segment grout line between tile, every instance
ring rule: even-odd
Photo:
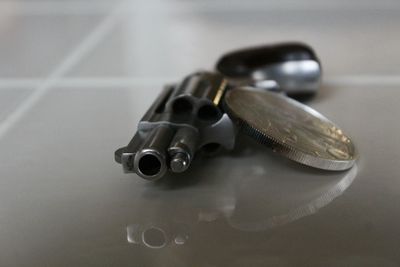
[[[120,76],[114,77],[111,76],[107,77],[59,77],[50,84],[54,87],[65,88],[94,89],[99,89],[108,88],[112,89],[125,88],[131,86],[158,86],[179,81],[181,77],[175,77],[169,76],[163,77],[159,76],[155,77],[134,77]],[[377,86],[381,87],[388,86],[400,86],[400,75],[355,75],[351,76],[333,76],[323,79],[323,84],[329,86]],[[43,82],[41,79],[0,79],[0,90],[25,89],[36,90],[35,88],[40,87]]]
[[[20,15],[83,15],[106,14],[116,6],[116,2],[121,2],[119,1],[112,2],[108,1],[30,1],[0,1],[0,10],[3,12]]]
[[[124,7],[124,2],[115,8],[85,39],[74,48],[55,69],[41,82],[37,86],[29,96],[5,119],[4,119],[0,125],[0,139],[6,135],[14,125],[16,125],[24,116],[29,111],[56,85],[58,80],[67,73],[89,52],[112,30],[117,20],[119,12]]]
[[[146,77],[104,77],[106,78],[95,77],[73,78],[61,78],[57,80],[54,84],[55,87],[68,88],[79,88],[83,89],[88,88],[92,89],[114,87],[118,88],[135,85],[154,85],[170,83],[174,82],[179,81],[180,77],[156,77],[152,78]],[[17,89],[32,90],[40,84],[41,80],[39,79],[0,79],[0,90],[12,90]]]
[[[361,2],[357,1],[311,1],[253,1],[249,3],[239,0],[234,0],[230,1],[228,6],[225,1],[215,1],[209,0],[207,1],[186,1],[182,2],[176,1],[172,1],[172,2],[180,12],[185,11],[199,10],[206,11],[220,11],[224,12],[235,11],[253,11],[257,10],[276,11],[280,10],[283,11],[287,10],[310,11],[351,11],[372,10],[385,11],[396,10],[400,8],[399,2],[391,1],[379,1],[381,2],[365,1]]]
[[[214,11],[224,12],[249,11],[264,10],[269,12],[274,11],[294,10],[305,11],[354,11],[369,10],[388,11],[400,9],[400,5],[395,1],[388,0],[376,2],[377,1],[355,1],[357,2],[346,1],[334,2],[336,1],[323,2],[314,0],[297,2],[289,1],[252,1],[248,3],[240,0],[231,0],[228,6],[224,1],[212,1],[169,1],[169,5],[173,7],[173,12]],[[105,14],[115,6],[115,1],[92,1],[88,0],[56,1],[43,0],[35,1],[13,1],[7,0],[5,1],[0,1],[0,9],[4,12],[12,12],[13,14],[28,15],[80,15]],[[149,1],[146,5],[152,6],[154,11],[156,10],[161,11],[158,7],[162,1]],[[131,14],[137,12],[141,12],[139,8],[129,9],[121,11],[127,14]],[[141,5],[140,1],[129,0],[131,4]]]
[[[400,75],[352,75],[350,76],[338,76],[324,79],[324,83],[328,85],[337,86],[343,86],[341,85],[350,86],[400,86]]]

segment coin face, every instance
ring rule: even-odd
[[[225,97],[225,105],[227,112],[231,119],[237,123],[241,131],[251,136],[261,143],[266,145],[274,151],[300,163],[317,168],[329,170],[344,170],[350,168],[354,163],[357,157],[355,146],[349,137],[336,125],[315,110],[283,95],[271,92],[263,91],[257,91],[251,88],[242,87],[228,91]]]

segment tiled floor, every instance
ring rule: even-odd
[[[144,1],[140,2],[96,1],[0,1],[0,173],[0,266],[323,266],[396,266],[400,265],[399,194],[400,126],[398,121],[400,94],[399,45],[400,4],[394,1],[324,1],[231,1]],[[197,159],[189,173],[180,176],[178,185],[168,180],[154,184],[122,173],[121,167],[113,162],[113,151],[131,138],[137,123],[164,83],[178,80],[190,72],[199,69],[212,69],[216,60],[223,52],[237,47],[288,40],[299,40],[311,44],[320,56],[324,69],[324,83],[318,95],[309,104],[342,126],[356,140],[361,157],[356,167],[347,172],[329,173],[308,169],[277,157],[244,138],[233,153],[210,159]],[[145,239],[152,230],[161,235],[160,239]]]

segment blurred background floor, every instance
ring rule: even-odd
[[[399,192],[400,128],[396,115],[400,113],[399,27],[400,23],[400,3],[395,1],[151,1],[0,1],[0,266],[266,266],[396,266],[400,265]],[[324,72],[322,90],[309,104],[343,127],[354,138],[362,158],[350,172],[328,173],[304,168],[265,151],[248,140],[242,142],[250,147],[213,159],[198,159],[190,172],[174,180],[153,184],[122,173],[120,166],[113,162],[113,150],[127,143],[135,131],[137,122],[165,83],[177,81],[190,72],[200,69],[212,69],[219,56],[226,51],[242,47],[284,41],[301,41],[313,46],[322,63]]]

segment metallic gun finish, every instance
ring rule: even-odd
[[[208,72],[198,72],[188,76],[178,85],[166,86],[140,121],[135,135],[127,146],[119,149],[115,153],[115,160],[122,164],[124,172],[129,173],[133,172],[148,180],[156,180],[165,175],[168,169],[176,173],[184,172],[188,169],[197,151],[209,144],[216,144],[227,149],[233,149],[236,134],[232,122],[223,112],[219,104],[226,88],[226,81],[221,74]]]
[[[161,125],[151,130],[148,136],[143,143],[137,154],[135,155],[134,162],[134,171],[139,174],[143,178],[151,180],[158,179],[166,173],[167,169],[167,163],[168,155],[166,152],[168,145],[172,138],[174,132],[172,128],[167,125]]]
[[[183,96],[189,96],[196,99],[201,100],[208,100],[216,106],[220,103],[223,94],[226,88],[227,83],[223,75],[213,72],[197,72],[186,77],[178,87],[174,93],[172,98]]]
[[[197,72],[186,77],[177,87],[171,96],[171,100],[167,104],[167,108],[170,112],[178,115],[193,114],[194,118],[198,119],[198,123],[205,124],[217,121],[222,116],[222,112],[218,106],[227,87],[227,82],[221,74],[210,72]]]
[[[280,43],[282,44],[269,45],[247,48],[230,52],[222,56],[218,61],[215,68],[222,74],[226,76],[232,86],[253,86],[257,88],[271,90],[281,90],[292,97],[315,94],[319,90],[322,73],[321,65],[315,53],[310,46],[301,43]]]
[[[168,149],[168,152],[171,158],[170,165],[172,172],[179,173],[185,171],[189,166],[194,156],[196,150],[199,137],[199,132],[190,128],[180,128],[176,133]]]

